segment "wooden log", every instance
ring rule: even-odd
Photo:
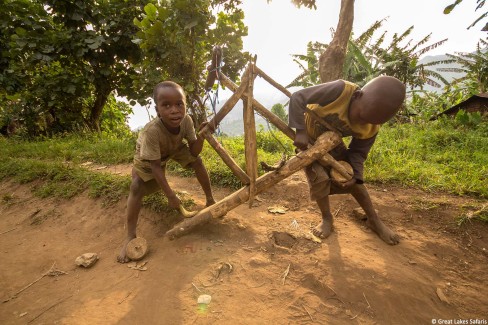
[[[328,152],[340,143],[341,139],[336,133],[330,132],[326,132],[319,137],[313,146],[306,150],[299,153],[278,170],[266,173],[256,180],[256,194],[260,193],[299,170],[307,166],[319,157],[323,155],[323,152]],[[186,219],[179,223],[173,228],[165,234],[171,239],[182,236],[198,225],[209,221],[210,219],[220,217],[249,199],[249,193],[248,186],[240,189],[209,207],[202,210],[191,219]]]
[[[203,130],[203,134],[201,131],[200,133],[214,149],[224,162],[239,179],[242,183],[246,185],[250,183],[250,179],[248,175],[240,167],[221,145],[217,140],[210,132],[209,130]]]
[[[251,77],[248,78],[247,98],[244,101],[243,113],[244,129],[245,158],[246,162],[246,172],[249,178],[249,206],[251,209],[256,190],[257,166],[257,147],[256,132],[254,112],[252,103],[254,82],[254,64],[250,62],[250,68],[249,72]]]
[[[255,71],[258,75],[264,79],[273,86],[282,92],[288,97],[290,98],[292,94],[291,93],[290,91],[280,84],[274,80],[265,73],[260,69],[256,66],[254,67]]]
[[[248,86],[248,81],[249,75],[250,65],[248,65],[245,70],[241,78],[242,82],[240,86],[235,88],[236,89],[232,95],[225,103],[222,107],[203,129],[199,132],[200,136],[203,136],[203,132],[210,129],[211,126],[214,130],[219,125],[222,120],[232,109],[238,101],[242,96]]]
[[[295,132],[284,122],[277,116],[261,104],[255,99],[253,97],[252,101],[254,109],[265,118],[267,119],[282,132],[291,139],[293,140],[295,136]],[[236,84],[235,84],[226,76],[222,73],[219,74],[221,83],[232,91],[236,92],[238,88]],[[244,93],[242,97],[246,98],[246,93]]]

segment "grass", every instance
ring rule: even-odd
[[[407,186],[417,187],[426,190],[438,190],[460,195],[469,195],[488,198],[488,138],[488,123],[483,123],[469,128],[444,121],[435,121],[424,124],[409,124],[386,126],[381,129],[376,142],[365,164],[365,179],[377,182],[397,183]]]
[[[365,166],[365,178],[367,182],[389,183],[488,199],[488,123],[484,122],[468,127],[444,120],[421,124],[398,124],[382,127]],[[115,202],[128,193],[130,182],[130,177],[92,171],[78,166],[84,162],[89,161],[100,164],[111,164],[130,163],[133,157],[136,137],[122,138],[100,137],[96,135],[68,135],[70,136],[32,141],[0,138],[0,180],[10,179],[20,183],[32,183],[34,193],[41,197],[59,197],[68,199],[84,191],[94,198],[102,198],[106,203]],[[270,133],[260,130],[257,134],[258,161],[273,165],[279,161],[284,153],[290,157],[293,153],[292,141],[279,132]],[[235,188],[243,186],[211,147],[206,143],[201,155],[207,168],[213,185]],[[242,137],[222,137],[218,138],[222,145],[245,171],[245,149]],[[163,195],[145,198],[144,204],[156,211],[165,211],[169,209]],[[193,172],[182,168],[178,164],[170,163],[167,170],[182,176],[194,176]],[[9,197],[3,197],[1,202],[8,203]],[[185,206],[191,205],[192,201],[184,201]],[[482,221],[487,218],[484,213],[481,217]],[[259,169],[259,175],[264,173]]]

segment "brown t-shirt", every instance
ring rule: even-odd
[[[134,158],[134,163],[145,163],[149,164],[149,160],[156,160],[160,159],[164,161],[177,152],[183,146],[185,146],[184,139],[186,139],[189,143],[197,140],[195,131],[191,117],[189,115],[185,115],[180,125],[180,132],[177,134],[170,133],[159,118],[153,120],[148,123],[140,133],[136,143],[136,150]]]

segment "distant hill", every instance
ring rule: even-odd
[[[222,121],[220,125],[220,131],[228,135],[233,136],[241,135],[244,133],[243,118],[243,104],[240,99],[236,105]],[[268,94],[266,90],[258,89],[255,98],[257,100],[263,105],[270,110],[274,104],[280,103],[284,105],[288,102],[288,97],[281,93],[271,92]],[[437,72],[443,76],[449,83],[456,78],[462,77],[463,73],[439,71],[440,68],[460,68],[460,64],[441,64],[429,67],[429,69]],[[428,63],[434,61],[442,61],[450,59],[447,55],[437,55],[435,56],[427,56],[418,61],[421,63]],[[222,93],[216,106],[216,111],[220,110],[220,109],[231,95],[231,91],[221,91]],[[258,131],[261,124],[266,131],[268,127],[266,120],[255,113],[256,128]],[[441,85],[440,89],[427,84],[422,88],[426,91],[437,92],[442,92],[444,85],[441,81],[435,80]]]
[[[448,82],[451,82],[455,79],[462,77],[465,74],[457,72],[443,71],[439,69],[461,68],[461,65],[454,63],[448,64],[440,64],[428,67],[429,69],[438,73],[444,77]],[[442,61],[451,59],[446,55],[437,55],[435,56],[427,56],[423,58],[419,61],[420,64],[424,64],[429,63],[435,61]],[[426,84],[424,85],[423,89],[426,91],[441,92],[445,85],[439,80],[434,80],[442,86],[439,88]]]
[[[232,110],[227,114],[220,124],[220,130],[227,135],[232,136],[242,135],[244,133],[243,116],[243,104],[242,100],[239,100]],[[281,93],[270,96],[263,93],[258,93],[254,96],[256,100],[269,110],[271,110],[272,106],[278,103],[285,104],[288,102],[288,97]],[[257,114],[255,114],[256,129],[259,130],[259,124],[266,130],[268,129],[268,124],[264,118]],[[227,94],[218,100],[216,111],[219,111],[231,95]],[[208,109],[212,112],[212,108]]]

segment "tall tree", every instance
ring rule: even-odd
[[[225,64],[221,69],[227,75],[235,81],[238,77],[238,72],[243,68],[247,61],[246,53],[242,53],[243,44],[241,38],[247,35],[247,28],[243,23],[244,13],[239,7],[241,0],[175,0],[149,4],[144,7],[144,13],[142,19],[134,21],[139,30],[134,41],[140,45],[144,55],[144,59],[141,66],[141,74],[136,82],[140,88],[145,90],[146,97],[140,97],[139,101],[144,104],[148,95],[155,84],[165,79],[171,79],[181,84],[188,94],[190,110],[198,123],[205,120],[205,110],[200,100],[204,92],[204,85],[207,72],[206,67],[213,47],[220,46],[223,50],[223,60]]]
[[[341,7],[339,15],[339,21],[332,40],[324,51],[320,56],[319,63],[319,72],[321,81],[326,82],[341,78],[343,77],[343,67],[345,60],[348,42],[352,31],[354,16],[354,0],[341,0]]]
[[[144,1],[129,2],[122,0],[95,1],[35,0],[6,0],[1,13],[2,33],[0,39],[3,51],[0,60],[0,102],[15,99],[19,105],[19,113],[32,134],[36,133],[40,127],[40,120],[45,120],[42,124],[61,131],[70,129],[77,125],[86,125],[95,130],[99,130],[102,111],[111,93],[115,90],[120,94],[124,95],[133,93],[132,81],[135,73],[135,65],[140,59],[140,51],[138,46],[132,42],[132,38],[137,30],[132,21],[141,14]]]
[[[430,34],[417,42],[407,39],[413,30],[413,25],[402,33],[393,35],[392,40],[389,44],[385,44],[386,32],[382,32],[375,40],[375,33],[380,29],[384,20],[376,22],[364,32],[358,36],[351,35],[348,46],[342,72],[343,78],[362,85],[379,75],[384,74],[394,76],[401,80],[411,88],[422,87],[426,84],[440,88],[439,82],[447,84],[447,80],[431,67],[450,62],[452,60],[434,61],[427,63],[420,63],[420,56],[444,43],[447,39],[442,40],[426,46],[430,38]],[[302,55],[294,55],[296,61],[304,71],[287,87],[296,86],[307,87],[318,83],[317,75],[319,67],[318,59],[329,45],[316,42],[308,42],[307,53]]]
[[[352,30],[354,18],[354,0],[341,0],[341,5],[338,24],[335,30],[332,41],[328,45],[320,56],[319,61],[319,75],[322,83],[342,78],[342,72],[346,54],[348,43]],[[292,0],[293,3],[299,7],[302,6],[315,9],[316,7],[316,0]],[[266,0],[269,2],[272,0]]]
[[[488,90],[488,42],[481,39],[478,43],[475,53],[459,53],[455,55],[448,54],[452,61],[456,62],[462,67],[457,69],[449,69],[453,71],[461,72],[465,75],[452,83],[459,85],[464,84],[465,88],[469,89],[469,95],[487,92]]]

